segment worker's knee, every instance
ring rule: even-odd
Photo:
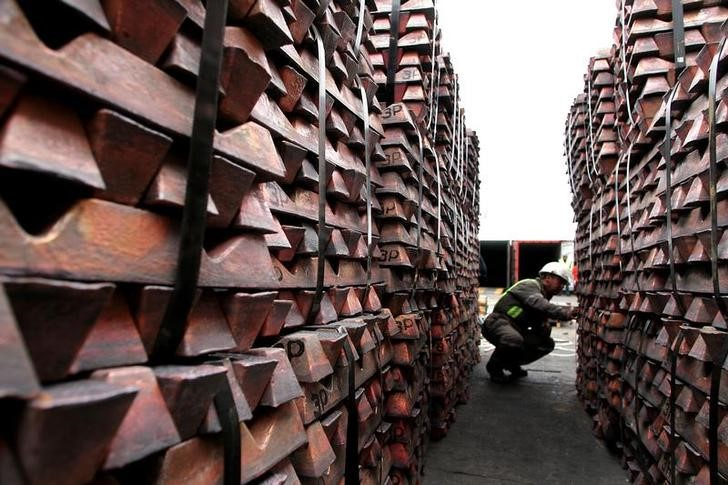
[[[514,330],[510,332],[503,332],[500,339],[500,345],[517,349],[520,349],[524,347],[524,338],[516,331]]]

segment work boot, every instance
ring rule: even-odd
[[[501,384],[510,382],[509,377],[505,375],[503,369],[498,362],[491,358],[486,366],[486,370],[488,371],[491,381],[497,383]]]
[[[520,366],[516,366],[512,368],[509,368],[510,373],[511,371],[510,380],[514,380],[526,377],[528,374],[527,370],[524,369]]]

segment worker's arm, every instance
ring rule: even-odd
[[[571,319],[574,312],[570,307],[555,305],[545,298],[541,292],[540,285],[534,279],[529,281],[524,281],[511,289],[510,293],[520,301],[524,306],[547,315],[549,318],[563,321]]]

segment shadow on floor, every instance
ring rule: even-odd
[[[481,344],[482,362],[476,369],[472,381],[470,403],[457,408],[457,419],[446,439],[431,444],[427,457],[424,481],[425,485],[458,484],[561,484],[567,485],[598,484],[623,484],[627,482],[627,472],[622,470],[618,458],[610,453],[591,433],[591,421],[577,399],[574,384],[575,375],[574,328],[554,329],[553,335],[558,348],[544,359],[528,366],[529,375],[517,384],[497,385],[488,380],[485,365],[491,353]]]

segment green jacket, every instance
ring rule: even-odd
[[[507,290],[494,306],[493,313],[508,317],[521,332],[526,331],[529,327],[534,328],[542,327],[549,319],[564,320],[569,320],[569,311],[567,307],[552,304],[543,287],[541,280],[538,278],[522,280],[517,283]]]

